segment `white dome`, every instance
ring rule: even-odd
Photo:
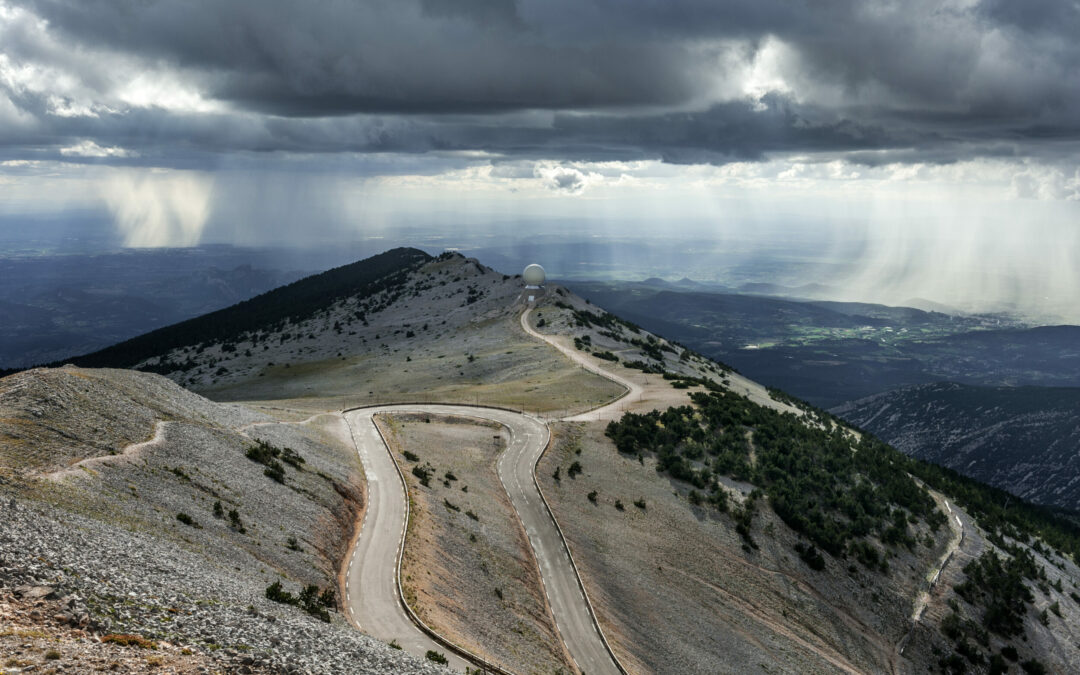
[[[542,266],[538,264],[529,264],[524,270],[523,277],[527,285],[532,286],[540,286],[546,281],[546,274]]]

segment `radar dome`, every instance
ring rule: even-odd
[[[535,264],[530,264],[524,269],[523,278],[528,286],[540,286],[545,282],[546,274],[542,266]]]

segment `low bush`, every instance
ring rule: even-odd
[[[143,649],[154,650],[158,648],[158,644],[139,635],[129,634],[108,634],[101,637],[101,642],[111,644],[122,646],[138,647]]]
[[[240,515],[236,509],[233,509],[229,511],[230,527],[239,533],[243,534],[246,533],[246,529],[242,522]]]
[[[582,466],[579,461],[575,460],[568,469],[567,475],[571,478],[575,478],[577,475],[581,474],[583,470]]]
[[[426,487],[430,487],[430,481],[433,471],[433,469],[429,466],[421,466],[417,465],[411,469],[411,473],[418,479],[422,486]]]
[[[176,519],[180,522],[188,526],[192,527],[196,529],[201,529],[202,526],[189,515],[185,513],[181,512],[176,515]]]
[[[326,589],[320,594],[318,587],[313,584],[305,586],[298,596],[293,595],[284,589],[280,581],[276,581],[265,589],[265,596],[271,601],[283,604],[299,607],[309,614],[325,622],[330,623],[330,617],[327,607],[332,607],[336,602],[336,596],[332,589]]]
[[[813,570],[820,571],[825,569],[825,560],[816,547],[812,545],[806,546],[801,543],[797,543],[794,548],[804,562]]]
[[[442,654],[434,650],[428,650],[425,655],[425,658],[428,660],[441,665],[444,665],[448,663],[448,659]]]

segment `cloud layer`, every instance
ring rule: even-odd
[[[1080,129],[1080,11],[1071,0],[909,0],[830,0],[803,4],[780,0],[625,0],[394,0],[301,2],[282,0],[0,0],[0,154],[5,159],[46,159],[170,167],[213,167],[222,155],[273,152],[299,154],[480,151],[499,156],[558,160],[657,159],[674,163],[722,163],[801,152],[864,163],[945,163],[977,157],[1059,158],[1075,152]]]

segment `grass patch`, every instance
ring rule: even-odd
[[[140,649],[156,650],[158,647],[157,643],[135,634],[108,634],[101,638],[101,643],[106,643],[115,644],[120,646],[142,648]]]

